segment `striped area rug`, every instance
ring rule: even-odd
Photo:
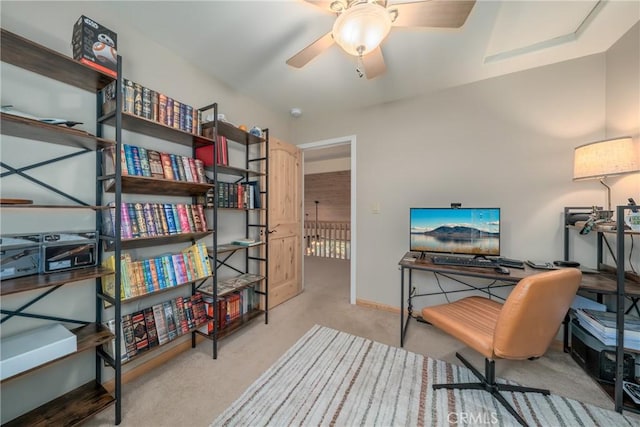
[[[432,390],[430,384],[444,382],[473,382],[476,377],[467,369],[325,327],[316,325],[309,331],[213,422],[212,426],[313,426],[318,425],[341,426],[379,426],[518,425],[514,418],[487,392],[472,390]],[[628,418],[618,413],[555,395],[545,396],[535,393],[502,393],[531,426],[634,426]]]

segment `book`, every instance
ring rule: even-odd
[[[146,330],[147,330],[148,347],[152,348],[159,345],[159,342],[157,333],[157,329],[155,323],[154,315],[152,307],[148,307],[143,310],[145,321]]]
[[[136,172],[134,167],[134,163],[132,147],[131,146],[127,144],[123,144],[123,147],[125,155],[125,162],[127,171],[127,175],[136,175]]]
[[[172,170],[174,177],[175,180],[181,181],[183,180],[177,161],[177,156],[174,154],[169,154]]]
[[[174,321],[176,326],[176,330],[177,336],[180,336],[184,334],[182,327],[180,315],[178,311],[177,304],[175,299],[173,299],[169,301],[169,302],[172,308],[173,313],[174,317]]]
[[[182,227],[182,223],[181,223],[177,205],[175,204],[171,204],[170,206],[172,211],[176,229],[178,235],[179,234],[188,232],[188,230],[184,230]]]
[[[200,229],[195,231],[205,232],[209,231],[208,230],[206,217],[203,205],[199,204],[198,204],[194,206],[197,208],[200,220]]]
[[[143,203],[134,203],[134,209],[135,215],[137,226],[138,224],[139,237],[148,237],[147,225],[144,213]]]
[[[124,334],[122,330],[122,322],[120,322],[120,358],[121,362],[126,362],[128,359],[127,351]],[[115,361],[116,348],[115,350],[116,345],[115,338],[110,341],[110,342],[103,345],[103,348],[107,354],[109,354]],[[117,336],[115,328],[115,319],[111,319],[104,323],[104,324],[110,331],[114,336]]]
[[[241,239],[236,239],[231,242],[233,244],[243,246],[250,246],[255,245],[261,243],[254,240],[256,239],[244,238],[239,238]]]
[[[137,349],[133,325],[132,318],[131,314],[127,314],[122,316],[122,323],[123,335],[125,340],[125,344],[128,358],[134,357],[137,353]]]
[[[131,238],[137,238],[141,237],[140,235],[136,213],[135,207],[133,203],[124,203],[127,207],[129,213],[130,223]]]
[[[121,203],[121,238],[132,238],[133,236],[132,229],[131,220],[128,207],[125,203]]]
[[[168,228],[171,235],[179,233],[178,229],[176,225],[176,219],[173,214],[173,210],[171,204],[166,203],[162,205],[164,210]]]
[[[187,159],[193,180],[193,182],[201,183],[205,183],[207,181],[202,181],[200,176],[199,175],[196,163],[196,159],[192,158],[193,157],[188,157]]]
[[[166,179],[175,180],[176,178],[173,171],[172,165],[171,158],[169,154],[161,151],[160,155],[163,169],[164,177]]]
[[[187,297],[188,298],[183,298],[183,305],[186,318],[189,329],[193,329],[196,325],[191,298]]]
[[[133,164],[133,168],[134,172],[132,175],[142,176],[143,174],[141,163],[141,161],[139,151],[139,147],[135,146],[130,146],[131,153],[131,157]]]
[[[166,324],[167,333],[169,341],[173,340],[178,336],[177,329],[176,321],[174,311],[172,305],[170,301],[164,301],[162,304],[164,309],[164,313]]]
[[[142,176],[149,177],[151,176],[151,173],[149,161],[146,149],[142,147],[138,147],[138,152],[140,159],[140,163],[142,174]]]
[[[615,326],[616,322],[615,319],[616,313],[610,312],[604,312],[586,309],[575,310],[576,317],[582,327],[605,345],[611,346],[615,346],[617,342],[617,330]],[[640,332],[638,323],[640,319],[629,315],[625,315],[624,347],[633,350],[640,350]]]
[[[163,345],[169,341],[164,311],[164,308],[162,304],[156,304],[152,306],[157,333],[159,345]]]
[[[153,209],[151,203],[143,203],[143,212],[145,221],[145,225],[147,230],[147,235],[151,237],[153,236],[157,236],[158,234],[156,227],[156,221],[154,215]]]
[[[188,215],[185,204],[180,203],[176,205],[176,209],[178,213],[179,222],[180,224],[180,228],[183,233],[191,231],[190,224],[188,217]]]
[[[188,333],[190,328],[189,328],[186,314],[184,310],[184,299],[182,296],[178,296],[175,300],[177,316],[182,334]]]
[[[194,161],[196,168],[198,180],[198,182],[205,183],[207,182],[207,180],[204,167],[204,163],[202,160],[198,159],[194,159]]]
[[[152,177],[157,178],[165,178],[164,172],[163,165],[160,153],[154,150],[147,150],[147,154],[150,171]]]
[[[105,295],[115,298],[115,273],[103,277],[101,280],[102,292]],[[112,271],[115,271],[115,258],[114,254],[104,258],[102,262],[103,267]],[[106,308],[112,305],[108,301],[104,300],[104,307]],[[124,296],[121,290],[121,297]]]
[[[189,162],[189,158],[185,156],[178,156],[182,164],[185,178],[186,181],[191,182],[195,182],[194,179]]]

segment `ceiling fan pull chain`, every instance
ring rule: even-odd
[[[364,65],[362,52],[363,48],[359,48],[360,53],[357,58],[357,62],[356,71],[359,78],[363,78],[364,77],[366,72],[365,69]]]

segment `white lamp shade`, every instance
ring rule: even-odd
[[[390,14],[385,8],[376,3],[360,3],[351,7],[339,15],[334,24],[332,32],[333,38],[340,47],[348,53],[355,56],[365,55],[378,47],[390,31],[392,23]]]
[[[637,150],[631,137],[624,137],[620,138],[612,139],[590,143],[575,148],[574,157],[574,169],[573,180],[593,179],[597,179],[610,176],[626,174],[640,171],[640,167]]]

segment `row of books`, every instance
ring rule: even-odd
[[[123,97],[122,112],[131,114],[189,133],[200,135],[201,112],[190,105],[178,101],[162,93],[153,90],[123,77],[122,82],[122,91]],[[116,110],[116,82],[114,81],[101,90],[102,100],[102,114],[108,114]]]
[[[218,307],[217,318],[215,316],[213,299],[207,296],[203,295],[203,299],[205,303],[205,307],[209,320],[206,325],[201,327],[200,331],[207,334],[212,334],[215,326],[214,321],[217,319],[218,325],[218,330],[222,329],[226,326],[239,319],[244,315],[258,308],[260,301],[260,295],[256,293],[254,289],[250,288],[246,288],[242,290],[217,299]]]
[[[122,253],[120,263],[121,273],[120,294],[122,300],[140,296],[194,281],[203,278],[210,277],[212,273],[208,252],[204,243],[198,242],[179,253],[167,254],[147,259],[134,261],[129,253]],[[115,296],[115,279],[113,275],[103,278],[103,292],[113,297]],[[115,271],[115,256],[111,255],[103,261],[103,266]]]
[[[231,292],[233,292],[239,289],[258,282],[265,278],[263,276],[250,273],[245,273],[238,276],[218,281],[217,286],[218,296],[222,296]],[[208,283],[199,290],[204,293],[205,299],[213,297],[213,283]]]
[[[208,183],[207,179],[205,175],[204,164],[202,160],[180,155],[147,149],[143,147],[126,144],[121,144],[121,173],[125,176],[139,176],[159,178],[171,180],[201,183]],[[115,164],[116,158],[115,154],[116,146],[111,146],[103,149],[104,156],[103,161],[105,175],[111,175],[115,174]]]
[[[217,199],[218,207],[228,208],[251,209],[257,209],[261,207],[259,181],[252,181],[245,183],[230,183],[217,181],[216,185],[217,191]]]
[[[205,304],[200,293],[189,297],[178,297],[129,314],[123,315],[121,319],[121,361],[126,361],[137,355],[155,347],[165,344],[184,334],[188,333],[201,325],[206,325],[207,319]],[[115,346],[113,342],[104,349],[113,357],[115,353]],[[105,324],[115,334],[115,320],[113,319]]]
[[[582,308],[576,310],[575,314],[581,326],[605,345],[611,346],[615,346],[617,341],[616,313]],[[629,315],[624,315],[624,347],[633,350],[640,350],[640,318]]]
[[[158,203],[140,203],[122,202],[121,207],[121,238],[128,239],[174,235],[187,233],[206,232],[207,228],[206,216],[202,205]],[[107,205],[112,207],[107,215],[103,215],[104,221],[104,230],[107,235],[115,236],[115,202],[111,202]]]

